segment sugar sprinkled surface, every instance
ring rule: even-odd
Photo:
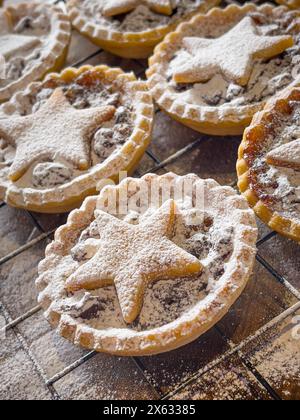
[[[238,219],[243,218],[243,223],[249,223],[248,229],[249,243],[255,242],[256,234],[253,215],[244,200],[236,196],[233,190],[221,187],[213,181],[201,181],[196,177],[204,189],[205,204],[197,223],[190,223],[195,217],[195,208],[190,209],[191,200],[190,195],[176,202],[179,210],[176,216],[174,230],[170,238],[172,242],[198,259],[204,268],[202,272],[189,278],[165,279],[149,284],[146,288],[141,310],[135,321],[129,324],[124,322],[114,286],[108,286],[93,290],[82,290],[71,294],[66,291],[65,282],[80,266],[85,264],[95,253],[93,247],[102,236],[97,227],[97,211],[89,217],[87,227],[77,232],[75,236],[66,243],[69,250],[52,265],[51,261],[46,274],[48,284],[39,297],[48,296],[52,303],[50,310],[72,318],[77,324],[87,326],[102,333],[113,333],[120,338],[141,332],[142,333],[179,324],[200,311],[198,306],[211,297],[222,287],[232,271],[238,268],[233,266],[240,245],[238,238],[245,227]],[[155,209],[151,207],[118,217],[130,224],[140,224],[151,216]],[[255,251],[249,247],[245,256],[246,265]],[[170,340],[170,336],[166,334],[161,340]],[[221,310],[225,303],[217,303]],[[236,210],[236,217],[233,217],[232,209]],[[114,247],[113,236],[111,242]],[[238,286],[234,285],[233,290]]]

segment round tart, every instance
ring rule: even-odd
[[[291,8],[296,9],[300,7],[300,0],[276,0],[277,3],[283,5],[285,5]]]
[[[71,35],[71,26],[69,20],[60,7],[47,4],[37,3],[24,3],[0,9],[0,65],[1,69],[0,76],[0,102],[10,99],[13,93],[26,87],[31,82],[42,79],[46,73],[60,69],[64,63],[67,53]]]
[[[100,47],[122,57],[129,58],[146,58],[153,52],[153,48],[164,38],[166,34],[175,29],[178,24],[183,21],[192,17],[196,12],[207,12],[210,8],[219,4],[221,0],[107,0],[68,0],[67,5],[73,26],[92,41]]]
[[[289,88],[277,97],[269,101],[264,110],[255,116],[250,126],[245,132],[243,141],[240,147],[237,168],[239,179],[239,188],[260,218],[272,229],[296,241],[300,242],[300,87],[299,83],[293,87]]]
[[[152,94],[159,106],[177,120],[198,131],[215,135],[234,135],[241,134],[257,111],[261,109],[268,99],[292,83],[298,74],[300,55],[300,45],[299,26],[300,12],[292,11],[284,7],[273,7],[269,5],[257,7],[251,3],[241,7],[232,5],[224,9],[214,8],[206,15],[199,14],[188,23],[181,24],[177,31],[168,35],[164,41],[156,48],[154,56],[150,58],[150,67],[147,73]]]
[[[45,316],[63,337],[86,348],[121,355],[148,355],[169,351],[192,341],[210,328],[223,317],[246,286],[255,261],[257,232],[255,217],[246,200],[229,187],[223,187],[213,180],[202,180],[195,175],[179,176],[172,174],[160,176],[149,174],[140,179],[127,178],[117,186],[108,186],[97,196],[87,198],[79,210],[75,210],[70,214],[66,225],[57,229],[54,242],[47,247],[45,260],[40,263],[39,276],[36,282],[39,292],[39,300],[45,311]]]
[[[67,211],[79,205],[85,197],[96,193],[100,181],[111,178],[116,181],[120,172],[125,171],[131,173],[136,167],[151,139],[153,116],[153,103],[145,82],[138,81],[133,73],[127,74],[119,69],[113,69],[106,66],[93,67],[85,66],[79,69],[68,68],[60,74],[51,74],[42,82],[33,83],[24,91],[15,95],[12,100],[0,106],[0,197],[10,205],[46,213]]]

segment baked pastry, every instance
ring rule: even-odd
[[[180,25],[177,31],[171,34],[156,48],[154,56],[150,58],[150,67],[147,74],[151,91],[158,105],[175,119],[198,131],[215,135],[234,135],[241,134],[257,111],[262,108],[266,100],[292,83],[297,76],[300,57],[300,44],[299,27],[300,11],[291,11],[284,7],[275,7],[266,4],[259,7],[252,4],[248,4],[242,7],[231,5],[224,9],[214,8],[206,15],[199,14],[188,23]]]
[[[277,97],[269,101],[264,110],[255,116],[250,126],[245,132],[243,141],[240,147],[237,168],[239,179],[239,188],[260,218],[272,229],[296,241],[300,242],[300,115],[300,86],[299,81],[294,87],[290,87]]]
[[[164,38],[166,34],[175,29],[178,24],[184,20],[188,19],[198,12],[206,12],[212,7],[219,4],[221,0],[83,0],[68,0],[67,5],[70,17],[74,27],[80,32],[100,47],[122,57],[129,58],[147,58],[153,52],[153,48]]]
[[[243,290],[251,273],[255,259],[257,231],[254,213],[248,206],[246,200],[229,187],[223,187],[213,180],[202,180],[195,175],[179,176],[172,174],[161,176],[149,174],[140,179],[127,178],[117,186],[108,186],[97,196],[87,198],[81,208],[71,213],[66,224],[57,230],[54,242],[47,247],[45,260],[39,265],[39,276],[36,283],[39,291],[39,301],[44,308],[46,317],[62,336],[83,347],[120,355],[146,355],[169,351],[190,342],[210,328],[224,315]]]
[[[42,79],[47,72],[59,70],[64,63],[67,54],[71,33],[71,26],[67,16],[60,7],[41,3],[24,3],[0,9],[0,102],[10,99],[14,92],[24,89],[31,82]]]
[[[145,82],[138,81],[132,73],[128,74],[119,69],[113,69],[106,66],[93,67],[85,66],[79,69],[66,69],[60,74],[51,74],[42,82],[33,83],[24,91],[15,95],[12,100],[0,106],[0,197],[11,205],[36,211],[49,213],[65,212],[79,205],[86,196],[96,193],[102,180],[112,178],[116,181],[119,173],[123,171],[132,172],[142,156],[151,139],[153,116],[153,103]]]
[[[289,7],[294,9],[299,8],[300,8],[300,0],[275,0],[278,4],[285,5]]]

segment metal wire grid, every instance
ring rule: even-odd
[[[137,357],[132,357],[133,361],[142,374],[145,379],[156,393],[159,399],[163,400],[167,400],[176,394],[184,388],[221,363],[227,360],[234,355],[238,355],[244,366],[254,375],[257,380],[273,399],[278,400],[282,399],[268,382],[254,367],[241,351],[245,346],[300,310],[300,292],[283,276],[262,257],[258,250],[257,259],[258,263],[264,267],[271,275],[274,281],[283,285],[296,299],[297,303],[277,316],[239,344],[235,344],[225,335],[220,330],[217,325],[216,328],[226,342],[229,349],[219,357],[197,371],[177,386],[170,392],[163,394],[153,377],[148,372],[141,358]],[[12,319],[5,305],[0,300],[0,309],[4,315],[7,323],[4,328],[5,332],[13,329],[24,350],[34,365],[37,372],[45,384],[54,400],[59,400],[60,396],[54,387],[55,383],[97,355],[97,352],[92,351],[84,355],[50,378],[46,374],[44,370],[30,349],[25,339],[18,329],[18,325],[31,317],[42,309],[40,305],[35,306],[27,312],[15,319]],[[46,232],[39,222],[35,214],[26,210],[26,212],[34,225],[33,231],[25,244],[7,255],[0,259],[0,267],[7,262],[39,243],[43,241],[51,242],[55,229]],[[175,162],[183,156],[187,155],[196,148],[201,146],[209,138],[199,135],[200,137],[193,142],[162,161],[149,149],[146,153],[153,163],[153,167],[145,173],[161,171],[166,170],[168,165]],[[73,67],[78,67],[87,62],[91,59],[101,55],[104,51],[100,50],[88,56],[73,64]],[[275,232],[270,232],[258,241],[257,245],[259,250],[260,246],[269,241],[278,234]],[[135,73],[140,77],[144,72],[146,68],[144,62],[139,60],[134,60],[140,65],[141,70]],[[225,0],[225,4],[239,3],[231,0]],[[0,209],[7,205],[4,203],[0,203]],[[135,176],[141,176],[145,174],[137,172]],[[58,0],[54,2],[57,3],[65,2],[65,0]],[[231,185],[236,188],[236,181]],[[156,109],[157,114],[162,111]],[[37,232],[38,236],[34,237]],[[257,3],[260,1],[253,1]]]

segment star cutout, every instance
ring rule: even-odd
[[[101,7],[101,11],[104,16],[109,17],[115,16],[121,14],[127,13],[133,10],[142,4],[144,4],[149,7],[153,11],[158,13],[167,15],[171,15],[173,11],[173,8],[170,0],[112,0],[108,1],[104,0]]]
[[[92,240],[95,254],[88,262],[79,267],[77,271],[67,280],[66,285],[67,290],[72,292],[83,289],[91,290],[114,284],[115,286],[124,320],[128,323],[133,322],[140,313],[145,289],[149,282],[190,276],[202,272],[202,266],[199,260],[173,243],[170,239],[174,226],[176,215],[176,205],[174,200],[169,200],[147,220],[138,225],[131,225],[112,216],[102,211],[98,211],[97,223],[101,238],[95,247],[95,240]],[[92,248],[87,244],[90,253]]]
[[[175,83],[195,83],[206,82],[213,78],[214,75],[221,72],[228,80],[233,81],[242,86],[247,85],[251,75],[254,58],[268,59],[280,54],[288,48],[293,47],[293,38],[290,36],[265,36],[259,34],[257,26],[251,17],[245,17],[236,26],[219,38],[213,39],[206,39],[194,37],[188,37],[183,39],[183,45],[193,57],[184,64],[179,66],[173,76]]]
[[[299,139],[283,145],[275,149],[268,153],[266,159],[268,164],[275,166],[289,168],[299,171],[300,169],[300,139]]]
[[[35,113],[25,116],[13,116],[6,118],[0,120],[0,135],[7,143],[11,144],[16,148],[16,152],[14,160],[9,172],[9,176],[12,181],[17,181],[28,169],[33,163],[37,161],[41,162],[47,159],[55,160],[57,158],[61,158],[71,163],[77,168],[81,170],[85,170],[89,168],[90,161],[89,152],[89,141],[91,133],[99,128],[103,122],[110,120],[114,115],[115,111],[115,107],[111,106],[106,106],[84,109],[75,109],[68,101],[64,94],[62,88],[57,88],[47,102]]]

